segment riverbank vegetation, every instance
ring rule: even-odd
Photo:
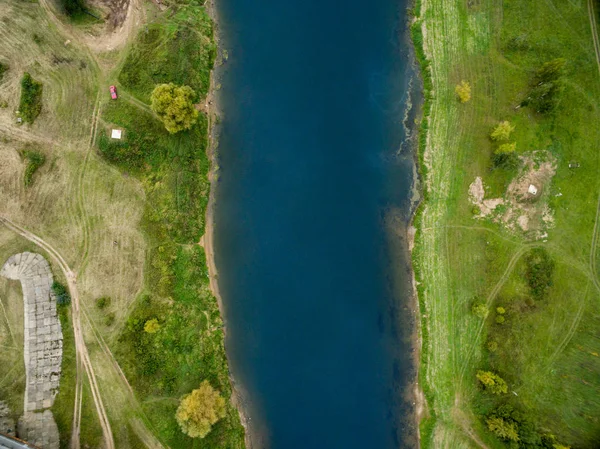
[[[597,144],[600,139],[600,56],[594,46],[599,5],[589,0],[568,1],[540,0],[469,1],[424,0],[417,2],[412,33],[425,80],[425,104],[419,155],[425,199],[415,218],[417,233],[413,257],[420,305],[423,343],[419,378],[427,402],[420,428],[423,447],[462,447],[593,448],[597,444],[600,410],[600,343],[594,332],[600,327],[598,253],[600,179],[597,175],[600,161]],[[469,101],[463,101],[467,82],[469,87]]]
[[[120,99],[105,105],[102,116],[106,123],[123,130],[123,140],[110,139],[107,129],[100,132],[97,148],[103,157],[122,171],[139,179],[145,192],[145,206],[142,224],[148,244],[144,287],[122,329],[115,345],[118,360],[143,404],[147,416],[158,437],[170,447],[201,448],[240,448],[244,446],[244,433],[237,411],[229,400],[232,394],[225,355],[223,327],[216,300],[210,291],[208,273],[204,250],[198,243],[205,231],[205,217],[209,191],[208,124],[206,114],[200,114],[187,100],[204,101],[208,92],[210,74],[216,51],[212,36],[212,24],[203,7],[182,2],[159,16],[136,37],[118,76]],[[164,115],[153,92],[158,84],[173,90],[174,84],[186,86],[187,115],[188,119],[164,126],[155,114]],[[214,389],[214,397],[218,398],[219,408],[207,422],[193,422],[199,411],[188,408],[177,413],[181,398],[199,387]]]

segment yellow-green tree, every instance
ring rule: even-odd
[[[470,84],[466,81],[463,80],[462,82],[455,87],[455,92],[457,95],[461,103],[465,103],[469,101],[471,98],[471,88]]]
[[[192,88],[188,86],[177,86],[173,83],[157,85],[151,95],[151,108],[159,117],[164,124],[166,129],[171,133],[176,133],[183,130],[191,128],[196,121],[198,116],[198,112],[194,106],[194,101],[196,95]]]
[[[508,121],[502,121],[497,125],[491,133],[490,138],[495,141],[508,141],[512,132],[514,131],[515,127]]]
[[[206,380],[201,383],[199,388],[194,390],[189,394],[183,397],[176,413],[176,418],[183,432],[193,438],[203,438],[210,432],[213,425],[218,421],[225,416],[225,409],[226,401]]]
[[[487,307],[484,303],[478,302],[472,305],[472,313],[477,316],[481,318],[486,318],[488,314],[488,309]]]
[[[497,149],[495,150],[495,154],[507,154],[514,153],[516,149],[516,142],[511,142],[513,143],[506,143],[499,145]]]
[[[157,320],[158,319],[154,318],[147,321],[146,322],[144,326],[144,331],[151,334],[155,333],[160,329],[160,325]]]
[[[489,430],[502,439],[514,441],[519,441],[519,437],[516,423],[512,421],[509,421],[497,416],[494,416],[487,419],[486,421]]]
[[[490,371],[479,370],[476,375],[477,379],[483,384],[485,389],[490,392],[494,394],[500,394],[507,393],[508,389],[506,382],[498,375]]]

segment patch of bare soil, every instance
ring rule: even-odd
[[[93,51],[97,53],[109,52],[122,47],[134,33],[143,21],[143,6],[141,0],[95,0],[95,6],[106,13],[106,24],[99,27],[92,28],[83,38],[86,45]]]
[[[108,31],[114,30],[123,24],[127,16],[130,0],[95,0],[91,3],[97,8],[106,12],[105,20],[106,20]]]
[[[553,225],[554,220],[552,211],[548,205],[548,199],[550,182],[556,171],[556,159],[549,153],[545,151],[537,151],[520,157],[521,167],[518,174],[510,183],[503,198],[497,198],[485,199],[485,188],[481,177],[477,177],[469,187],[469,198],[472,204],[478,208],[475,218],[490,218],[494,221],[503,223],[509,230],[526,232],[535,239],[546,238],[548,229]]]

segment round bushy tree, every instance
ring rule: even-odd
[[[196,95],[192,88],[188,86],[177,86],[173,83],[157,85],[151,95],[151,108],[158,116],[165,126],[168,131],[173,134],[183,130],[191,128],[196,121],[198,116],[198,111],[194,106],[194,102]]]
[[[494,394],[502,394],[507,393],[508,389],[506,382],[498,375],[490,371],[479,370],[476,375],[477,379],[481,382],[486,390]]]
[[[213,425],[218,421],[225,416],[225,409],[226,401],[206,380],[201,383],[199,388],[194,390],[189,394],[183,397],[176,413],[176,418],[183,432],[193,438],[203,438],[210,432]]]

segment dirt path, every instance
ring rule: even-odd
[[[0,222],[10,229],[38,246],[44,250],[54,259],[61,269],[66,278],[72,302],[72,320],[75,339],[76,352],[81,364],[84,368],[88,377],[93,398],[100,422],[105,442],[106,449],[115,449],[114,441],[110,425],[99,390],[94,370],[92,366],[83,336],[80,317],[80,304],[76,281],[76,274],[71,270],[66,262],[59,252],[54,249],[51,245],[39,237],[14,223],[5,217],[0,217]],[[80,392],[77,398],[81,403],[81,390],[79,386],[82,381],[81,376],[78,375],[77,384],[77,388]],[[79,444],[78,436],[75,440],[76,444]],[[77,413],[81,414],[81,408]]]

